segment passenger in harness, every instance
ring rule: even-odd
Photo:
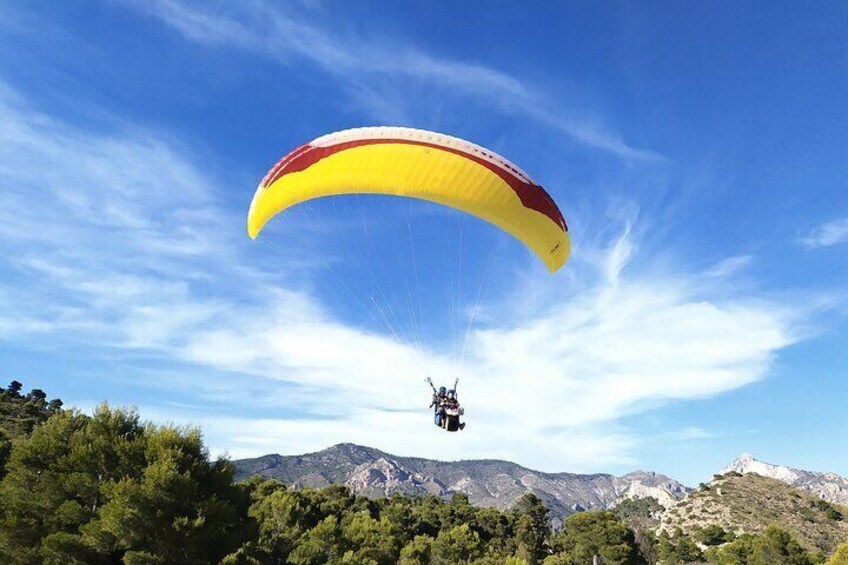
[[[437,390],[433,387],[434,391],[430,407],[434,409],[434,421],[435,425],[440,427],[443,425],[444,417],[444,403],[447,398],[447,392],[446,387],[442,386]],[[430,381],[432,386],[432,382]]]
[[[434,424],[443,428],[447,431],[456,431],[463,430],[465,426],[465,422],[460,422],[460,417],[464,414],[464,410],[460,405],[457,397],[456,390],[458,383],[458,378],[455,382],[453,389],[448,390],[443,386],[437,390],[431,380],[428,376],[427,381],[433,390],[433,396],[431,402],[430,407],[434,409]]]

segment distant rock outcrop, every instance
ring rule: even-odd
[[[445,462],[424,459],[394,456],[375,449],[351,444],[340,444],[319,452],[296,456],[269,455],[257,458],[236,461],[237,478],[244,479],[253,475],[272,477],[295,487],[319,487],[331,484],[344,484],[355,493],[371,497],[380,497],[400,493],[410,495],[434,495],[447,498],[456,493],[466,494],[472,504],[507,509],[526,493],[533,493],[545,503],[556,520],[580,510],[610,509],[623,499],[653,497],[665,506],[670,506],[685,495],[688,489],[677,481],[657,473],[638,471],[619,477],[607,474],[542,473],[506,461],[492,460]]]
[[[744,453],[720,472],[724,474],[734,471],[743,475],[751,473],[775,479],[810,493],[829,502],[840,504],[848,504],[848,479],[833,473],[827,473],[807,471],[784,466],[770,464],[755,459],[753,455]]]

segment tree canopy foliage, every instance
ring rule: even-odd
[[[817,558],[811,555],[793,539],[789,533],[774,524],[769,527],[761,534],[742,534],[734,541],[707,552],[708,561],[719,565],[770,565],[774,564],[789,565],[811,565],[821,562],[821,558]]]
[[[838,546],[826,563],[826,565],[848,565],[848,540]]]
[[[224,460],[210,462],[198,430],[142,424],[134,410],[113,409],[102,404],[91,417],[75,411],[59,411],[33,430],[30,436],[14,443],[6,465],[6,474],[0,485],[3,520],[0,526],[0,561],[11,564],[60,563],[210,563],[238,545],[245,523],[240,507],[243,489],[233,483],[233,466]]]
[[[0,387],[0,477],[2,477],[3,469],[11,451],[13,442],[19,438],[28,436],[38,424],[43,423],[53,414],[61,410],[62,404],[61,400],[56,399],[48,401],[45,393],[39,389],[34,389],[26,394],[21,394],[23,386],[19,381],[13,380],[6,388]]]
[[[476,507],[461,493],[446,501],[434,496],[412,498],[398,495],[376,500],[354,495],[344,486],[292,489],[277,480],[254,477],[242,483],[233,482],[233,467],[227,460],[210,458],[198,429],[142,423],[136,411],[100,405],[91,416],[62,408],[60,401],[49,401],[38,389],[22,395],[20,382],[0,391],[0,423],[5,447],[0,484],[0,563],[12,565],[57,564],[109,564],[340,565],[577,565],[597,561],[605,565],[670,564],[708,561],[722,565],[807,564],[823,562],[824,556],[808,554],[787,532],[773,526],[761,534],[736,536],[714,525],[688,536],[681,531],[656,535],[621,519],[657,514],[655,501],[632,502],[616,512],[594,511],[576,513],[565,519],[560,530],[553,532],[547,508],[539,497],[529,493],[508,511]],[[828,563],[845,563],[846,545],[842,545]]]

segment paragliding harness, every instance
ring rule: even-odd
[[[429,376],[426,380],[430,385],[433,390],[433,400],[430,406],[434,407],[434,423],[438,426],[443,428],[447,431],[454,432],[464,429],[465,424],[460,422],[460,417],[464,414],[464,410],[460,405],[456,393],[458,382],[458,377],[455,381],[453,388],[444,397],[435,387]]]

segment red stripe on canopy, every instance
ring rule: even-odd
[[[390,143],[424,146],[460,155],[481,165],[495,173],[511,187],[525,207],[543,213],[566,232],[567,226],[561,213],[556,204],[547,192],[539,185],[523,180],[510,170],[478,156],[452,147],[416,140],[393,138],[375,138],[349,141],[327,146],[313,146],[308,143],[299,147],[285,156],[270,170],[261,183],[261,187],[268,187],[282,177],[288,174],[305,170],[319,161],[332,155],[354,147]]]

